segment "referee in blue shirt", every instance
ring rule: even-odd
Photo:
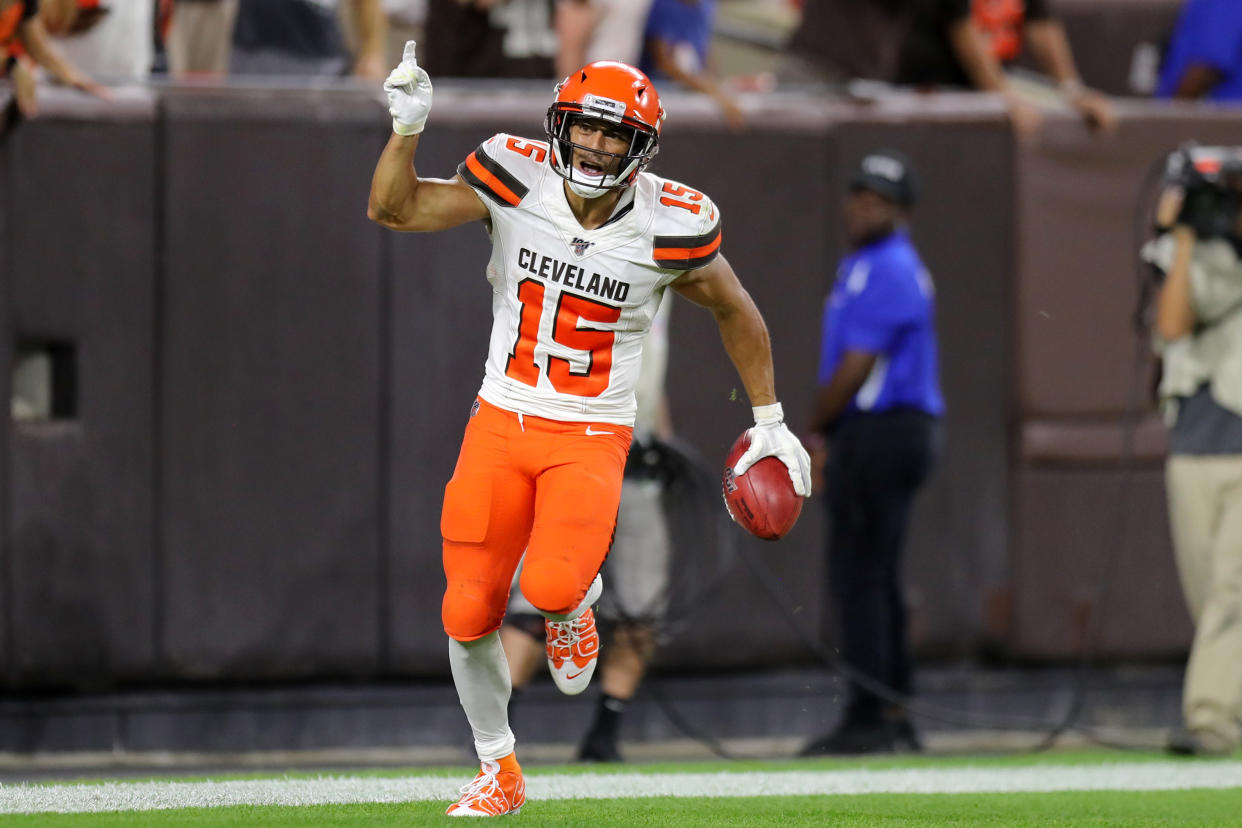
[[[899,696],[909,696],[913,687],[899,564],[912,501],[931,470],[939,445],[939,425],[944,407],[939,381],[933,283],[903,225],[917,193],[909,160],[898,151],[882,150],[866,155],[851,178],[842,216],[851,252],[840,262],[835,283],[825,304],[817,391],[811,417],[808,447],[821,470],[829,518],[828,575],[834,625],[841,656],[851,666]],[[802,755],[856,754],[922,747],[901,706],[854,683],[839,727],[804,747]]]

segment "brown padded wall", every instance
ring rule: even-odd
[[[383,607],[380,511],[382,382],[381,234],[364,216],[371,169],[382,142],[382,110],[370,98],[311,91],[238,95],[170,94],[165,98],[165,266],[160,435],[166,608],[162,651],[172,674],[185,678],[244,679],[375,674],[379,668]]]
[[[78,416],[50,423],[11,423],[6,477],[8,521],[4,535],[8,564],[12,648],[8,679],[19,686],[96,686],[151,673],[154,661],[155,590],[152,534],[154,289],[155,281],[155,100],[129,97],[108,107],[72,91],[43,89],[40,118],[19,123],[5,139],[8,170],[7,209],[21,228],[7,238],[6,357],[16,340],[72,342],[77,349]],[[4,387],[8,389],[11,361],[6,358]]]
[[[448,674],[440,621],[439,507],[486,354],[491,295],[482,274],[490,246],[481,225],[426,235],[388,233],[365,220],[367,186],[388,129],[382,107],[368,96],[326,91],[163,92],[163,121],[56,114],[0,138],[6,210],[0,222],[1,357],[19,333],[81,338],[82,426],[11,429],[0,447],[6,523],[0,609],[10,621],[6,678],[16,687],[139,678],[237,681]],[[675,94],[656,171],[707,191],[724,214],[724,249],[772,329],[778,389],[791,425],[800,430],[813,390],[822,302],[841,251],[839,196],[847,169],[867,147],[889,145],[908,150],[923,176],[924,199],[912,232],[937,282],[944,380],[949,406],[946,454],[916,510],[908,551],[915,640],[923,653],[966,650],[993,636],[1003,587],[1012,587],[1010,655],[1071,657],[1082,592],[1104,553],[1114,466],[1009,469],[1020,428],[1032,420],[1105,424],[1119,415],[1131,297],[1128,204],[1143,163],[1182,136],[1221,141],[1237,134],[1237,116],[1126,105],[1122,135],[1096,143],[1067,120],[1017,152],[997,109],[943,98],[858,107],[782,96],[763,103],[747,133],[725,133],[710,102]],[[787,540],[773,545],[733,535],[772,569],[794,606],[778,608],[738,563],[660,659],[669,670],[775,666],[812,659],[797,632],[829,636],[822,590],[823,510],[815,500]],[[1135,547],[1114,587],[1104,632],[1109,653],[1166,654],[1186,638],[1169,558],[1158,474],[1149,465],[1136,485]],[[749,408],[708,313],[677,300],[669,377],[674,421],[715,473],[729,444],[749,423]],[[479,141],[501,129],[538,137],[545,91],[493,97],[438,89],[436,123],[419,150],[420,173],[446,176]],[[1055,463],[1055,435],[1029,457]],[[47,181],[72,198],[49,201]]]
[[[1074,471],[1026,469],[1016,472],[1015,521],[1020,528],[1014,539],[1015,583],[1011,653],[1025,657],[1061,659],[1076,655],[1086,643],[1096,657],[1161,657],[1181,654],[1190,640],[1191,631],[1169,545],[1162,471],[1142,469],[1123,479],[1111,469]]]
[[[8,148],[11,136],[9,119],[0,119],[0,307],[7,309],[9,305],[11,258],[9,222],[10,201],[5,194],[11,192],[9,181],[10,177],[11,155]],[[13,593],[11,544],[0,542],[0,679],[9,684],[14,683],[11,631],[11,612]],[[11,366],[13,357],[13,339],[10,315],[6,310],[0,313],[0,366]],[[0,473],[0,537],[9,537],[10,487],[7,473]],[[6,428],[0,434],[0,469],[7,470],[10,465],[10,429]],[[11,399],[12,370],[0,370],[0,399]],[[8,111],[12,101],[11,91],[0,88],[0,111]]]

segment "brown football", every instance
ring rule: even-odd
[[[749,447],[749,435],[744,431],[728,452],[722,478],[722,492],[726,507],[732,519],[753,535],[766,540],[777,540],[789,532],[797,521],[804,498],[796,494],[787,467],[775,456],[762,458],[741,475],[734,474],[734,466]]]

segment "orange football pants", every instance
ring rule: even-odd
[[[526,557],[519,585],[524,596],[539,610],[557,614],[569,613],[582,602],[610,547],[620,499],[624,467],[633,429],[609,423],[563,422],[509,412],[480,400],[468,423],[454,474],[446,487],[441,523],[444,567],[447,583],[442,609],[443,628],[453,640],[473,641],[499,629],[506,609],[513,575],[525,551]]]

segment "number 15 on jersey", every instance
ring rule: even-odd
[[[548,380],[559,393],[585,397],[596,397],[609,387],[613,359],[614,331],[580,326],[582,322],[614,323],[620,318],[621,308],[562,291],[549,296],[546,285],[533,279],[524,279],[517,285],[517,294],[521,305],[517,336],[506,366],[506,376],[533,387],[537,385],[541,369],[535,358],[535,351],[539,341],[544,312],[554,314],[550,332],[551,341],[562,347],[582,352],[585,368],[576,369],[570,360],[548,354],[546,369]]]

